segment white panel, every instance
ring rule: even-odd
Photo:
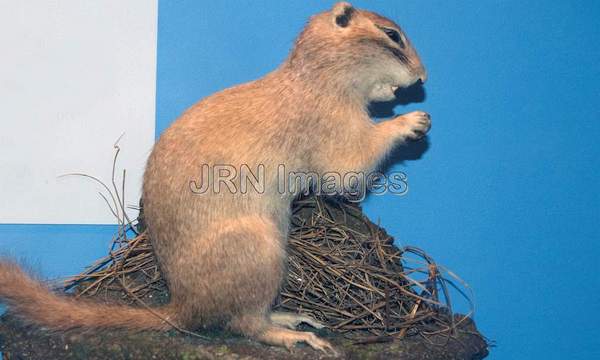
[[[81,172],[96,176],[110,184],[114,143],[122,133],[119,167],[127,169],[126,203],[135,204],[140,196],[141,180],[145,160],[154,141],[155,115],[157,11],[157,0],[111,0],[93,1],[71,0],[50,1],[28,0],[0,0],[0,43],[2,47],[0,58],[0,223],[55,223],[110,224],[116,222],[98,192],[101,188],[88,179],[74,177],[58,178],[62,173]]]

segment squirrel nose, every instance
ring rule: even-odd
[[[425,70],[423,70],[420,75],[419,80],[420,80],[422,84],[426,84],[425,83],[427,80],[427,74]]]

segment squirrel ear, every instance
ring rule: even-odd
[[[333,18],[336,24],[341,27],[347,27],[352,17],[354,10],[353,6],[347,2],[337,2],[332,9]]]

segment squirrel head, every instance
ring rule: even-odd
[[[391,20],[372,12],[357,9],[347,2],[338,2],[331,10],[313,16],[297,39],[294,47],[287,61],[287,66],[298,75],[311,81],[319,88],[346,94],[366,103],[373,101],[386,101],[394,99],[396,89],[410,86],[418,81],[425,82],[427,77],[426,72],[418,55],[411,43],[400,27]]]

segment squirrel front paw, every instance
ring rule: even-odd
[[[416,140],[420,139],[425,136],[431,127],[431,117],[428,113],[421,111],[415,111],[400,116],[398,119],[402,125],[403,129],[403,135],[409,139]]]

